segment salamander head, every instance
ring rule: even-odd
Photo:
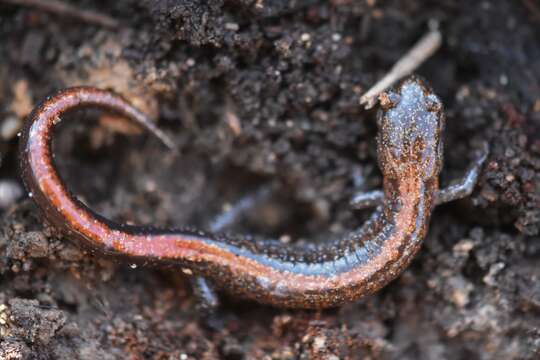
[[[422,80],[415,77],[410,77],[402,82],[395,88],[380,95],[381,110],[378,115],[379,134],[377,139],[380,168],[385,177],[394,179],[416,177],[427,180],[437,177],[442,167],[443,152],[442,133],[444,128],[445,118],[441,101],[425,84]]]

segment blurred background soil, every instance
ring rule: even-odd
[[[503,1],[251,0],[147,0],[99,1],[84,0],[70,2],[76,9],[97,11],[113,22],[109,24],[57,14],[32,6],[0,3],[0,359],[537,359],[540,352],[540,4],[532,0]],[[72,85],[90,85],[117,90],[151,116],[181,146],[180,154],[173,154],[154,139],[122,119],[96,111],[80,111],[65,117],[54,142],[59,170],[71,189],[95,210],[119,221],[167,227],[188,224],[203,228],[236,201],[261,189],[271,189],[271,197],[227,230],[293,241],[325,241],[360,226],[370,211],[351,211],[347,204],[354,191],[374,189],[382,184],[375,153],[375,111],[365,111],[358,100],[436,21],[444,37],[443,47],[418,70],[444,100],[448,115],[443,185],[461,176],[473,158],[474,149],[483,139],[490,142],[491,152],[473,196],[436,208],[424,247],[404,274],[377,294],[340,308],[317,312],[281,310],[227,297],[212,322],[199,321],[197,304],[186,279],[174,268],[162,269],[125,263],[84,252],[49,226],[23,191],[17,173],[17,132],[34,105],[55,90]]]

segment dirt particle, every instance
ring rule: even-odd
[[[13,87],[13,100],[9,107],[10,111],[12,111],[19,120],[21,120],[28,115],[31,111],[33,107],[34,102],[30,93],[28,82],[23,79],[19,79],[21,80],[16,81]]]
[[[22,360],[31,359],[32,353],[31,349],[27,346],[24,342],[13,339],[6,338],[0,341],[0,358],[4,360]]]
[[[9,242],[6,252],[6,256],[12,259],[23,260],[27,258],[42,258],[47,256],[49,251],[49,243],[41,231],[32,231],[15,235]]]
[[[53,308],[41,307],[37,300],[30,300],[16,298],[9,300],[10,314],[10,320],[11,326],[10,330],[11,336],[15,336],[20,337],[30,344],[37,343],[44,344],[48,344],[55,335],[57,331],[63,327],[66,321],[65,314],[61,311]]]

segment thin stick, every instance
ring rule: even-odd
[[[382,92],[399,80],[413,72],[417,68],[427,59],[437,51],[442,42],[442,34],[437,30],[432,30],[423,36],[402,58],[397,61],[388,73],[365,93],[360,97],[360,104],[365,106],[365,109],[370,109],[375,105],[377,96]]]
[[[114,29],[120,26],[119,22],[115,19],[109,16],[90,10],[82,10],[69,4],[56,0],[0,0],[0,3],[7,3],[15,5],[33,7],[62,16],[67,16],[81,20],[85,22],[101,26],[107,28]]]

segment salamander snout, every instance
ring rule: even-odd
[[[418,177],[427,180],[438,176],[442,166],[443,149],[442,134],[444,127],[445,118],[441,101],[422,80],[416,77],[410,77],[402,82],[395,88],[380,95],[381,109],[378,115],[379,134],[378,139],[378,148],[380,168],[386,178]]]

